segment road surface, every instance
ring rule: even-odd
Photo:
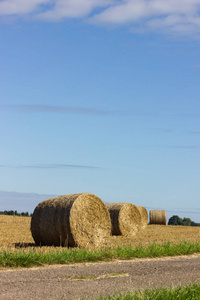
[[[24,269],[8,269],[0,270],[0,300],[47,300],[84,299],[88,298],[91,299],[98,295],[111,295],[117,291],[124,292],[132,290],[168,286],[176,286],[187,283],[200,282],[200,254],[196,254],[189,256],[174,257],[150,259],[135,259],[127,261],[121,261],[94,263],[86,263],[70,265],[63,265]]]

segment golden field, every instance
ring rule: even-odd
[[[183,241],[194,242],[200,242],[200,227],[173,226],[157,225],[148,225],[145,229],[141,230],[136,236],[130,238],[126,238],[121,236],[113,236],[106,242],[107,246],[116,246],[122,244],[137,246],[140,245],[148,245],[154,243],[161,244],[169,241],[173,243],[179,243]],[[0,215],[0,250],[19,250],[19,247],[26,249],[34,247],[34,241],[31,234],[30,227],[31,217],[12,216]],[[56,249],[56,247],[37,247],[39,251],[44,251]]]

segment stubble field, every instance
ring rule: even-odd
[[[107,242],[107,247],[114,247],[120,245],[132,245],[134,248],[140,245],[147,246],[154,243],[159,244],[163,244],[169,241],[169,242],[177,244],[183,241],[192,242],[200,242],[200,227],[173,226],[155,225],[148,225],[145,229],[141,230],[137,235],[131,238],[126,238],[122,236],[112,236]],[[34,241],[31,234],[30,227],[31,217],[9,216],[4,215],[0,215],[0,250],[7,250],[12,251],[19,250],[19,248],[23,248],[24,250],[32,248],[35,246]],[[52,251],[56,250],[56,247],[38,247],[38,251]]]

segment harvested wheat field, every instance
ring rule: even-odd
[[[33,239],[31,235],[30,226],[31,217],[14,216],[0,215],[0,248],[9,247],[14,245],[14,247],[16,243],[34,243]]]
[[[174,243],[178,243],[182,241],[195,242],[197,241],[200,242],[200,227],[173,226],[159,225],[147,225],[145,229],[141,230],[138,234],[133,237],[129,238],[121,236],[111,236],[109,240],[107,240],[107,246],[114,247],[120,245],[131,245],[135,246],[142,245],[148,245],[154,243],[161,244],[169,241]],[[13,251],[18,250],[20,246],[25,249],[28,249],[35,246],[35,243],[32,237],[30,227],[31,217],[8,216],[0,215],[0,250],[8,249]],[[57,247],[36,247],[37,251],[53,251],[57,249]]]

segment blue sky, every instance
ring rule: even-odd
[[[32,211],[38,202],[38,197],[83,192],[94,193],[106,202],[129,202],[152,209],[165,209],[169,218],[174,214],[200,222],[200,86],[199,82],[200,74],[200,0],[159,1],[135,0],[120,1],[110,0],[28,0],[0,0],[0,143],[0,210],[9,209],[25,211]]]

